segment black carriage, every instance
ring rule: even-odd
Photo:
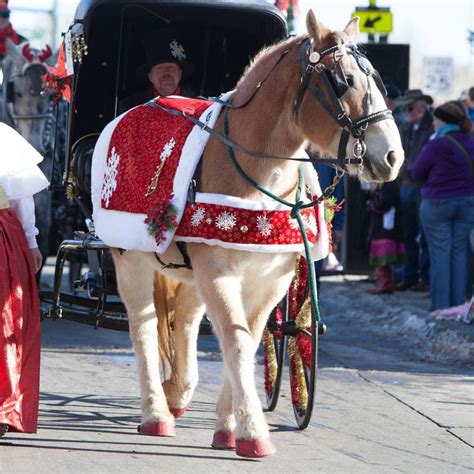
[[[131,0],[82,0],[77,9],[74,20],[65,37],[70,42],[74,59],[74,72],[68,118],[66,166],[62,185],[67,196],[78,204],[82,211],[87,229],[75,232],[73,239],[61,242],[57,255],[53,290],[41,293],[44,317],[61,318],[111,329],[128,330],[126,311],[118,295],[113,264],[108,246],[95,236],[90,193],[90,173],[92,154],[96,140],[105,126],[119,114],[121,101],[139,91],[144,85],[144,77],[140,73],[141,65],[146,62],[142,41],[143,32],[170,25],[179,31],[188,48],[194,69],[189,86],[197,96],[216,96],[233,88],[249,61],[263,47],[287,37],[287,24],[280,11],[267,1]],[[283,363],[286,336],[291,336],[289,344],[289,359],[296,418],[300,428],[306,427],[311,416],[315,379],[317,344],[317,330],[307,331],[306,339],[300,339],[297,317],[305,311],[312,328],[316,328],[315,315],[303,307],[307,298],[306,282],[301,279],[292,285],[288,296],[271,315],[264,338],[265,384],[269,410],[274,410],[277,401]],[[71,253],[87,255],[88,270],[74,283],[75,292],[61,291],[65,261]],[[202,324],[202,333],[209,332],[209,325]],[[297,265],[304,270],[304,260]],[[294,355],[301,352],[297,363]]]

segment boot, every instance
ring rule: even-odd
[[[384,266],[379,268],[377,275],[377,283],[376,287],[369,290],[369,293],[374,294],[380,294],[393,293],[394,289],[393,275],[391,270],[389,266]]]

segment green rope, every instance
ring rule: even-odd
[[[280,203],[291,208],[290,216],[297,220],[303,240],[305,255],[307,261],[309,274],[308,273],[311,295],[311,304],[312,310],[315,315],[318,323],[321,321],[318,299],[315,270],[311,258],[311,250],[301,214],[301,210],[306,208],[313,207],[318,204],[326,197],[324,192],[318,199],[306,204],[301,200],[301,196],[303,185],[303,176],[300,168],[298,172],[298,185],[295,198],[295,203],[290,202],[283,199],[263,187],[254,180],[244,171],[236,160],[234,151],[231,146],[226,145],[230,160],[236,170],[243,179],[261,192]],[[229,131],[228,108],[224,110],[224,136],[229,139]],[[315,331],[319,330],[316,326]]]

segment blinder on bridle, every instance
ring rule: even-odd
[[[341,65],[339,61],[335,63],[333,70],[325,69],[323,72],[327,77],[338,99],[344,95],[348,91],[349,87],[348,82]]]
[[[377,87],[383,95],[387,95],[386,89],[380,76],[360,49],[354,43],[333,45],[320,52],[314,50],[310,39],[306,38],[300,42],[300,62],[302,74],[301,84],[295,100],[295,113],[297,117],[304,95],[308,89],[330,115],[334,118],[342,129],[338,150],[337,160],[327,160],[329,165],[335,162],[337,168],[345,169],[347,165],[354,164],[361,165],[366,151],[366,146],[364,140],[366,130],[370,124],[387,119],[393,119],[391,111],[387,109],[372,113],[368,113],[371,102],[371,90],[369,78],[372,77]],[[340,98],[349,90],[350,86],[348,79],[344,71],[340,60],[345,53],[353,56],[359,68],[367,78],[367,90],[363,100],[365,116],[357,120],[351,119],[346,113]],[[353,157],[348,157],[346,150],[350,134],[356,140],[353,151]],[[317,86],[315,82],[310,80],[313,71],[319,74],[325,87],[321,88]],[[321,62],[323,58],[333,54],[333,66],[329,68]]]
[[[6,102],[9,103],[13,103],[14,101],[14,83],[13,81],[9,81],[7,82],[6,91]]]
[[[37,64],[31,64],[26,67],[24,71],[24,75],[29,78],[31,85],[29,91],[30,95],[34,96],[38,96],[42,94],[44,88],[43,83],[43,76],[48,72],[46,67],[42,62]]]
[[[14,79],[18,77],[26,77],[29,81],[29,89],[28,91],[31,96],[44,96],[44,88],[43,77],[46,73],[47,69],[44,64],[27,64],[22,73],[12,76],[7,83],[6,94],[6,101],[9,103],[14,103],[15,99],[15,83]]]

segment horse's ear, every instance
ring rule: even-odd
[[[306,21],[307,30],[309,34],[314,40],[316,45],[320,46],[323,40],[330,32],[328,28],[324,25],[315,17],[314,12],[310,9],[307,14]]]
[[[359,24],[360,18],[358,17],[353,17],[346,26],[344,30],[348,37],[355,41],[356,41],[358,37],[360,32],[359,28]]]

